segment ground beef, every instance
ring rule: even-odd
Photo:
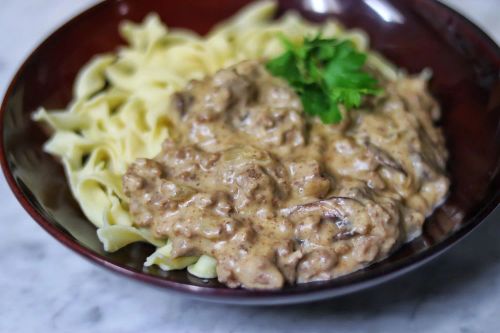
[[[172,255],[176,257],[209,254],[217,260],[218,279],[229,286],[259,289],[281,288],[285,283],[300,283],[330,279],[352,272],[384,258],[404,242],[419,235],[424,220],[445,197],[449,183],[444,171],[447,155],[442,134],[432,123],[439,115],[439,109],[420,78],[406,78],[384,83],[386,95],[369,100],[370,110],[353,110],[346,115],[347,119],[340,125],[325,125],[316,119],[305,116],[298,95],[284,82],[271,76],[259,62],[247,61],[219,72],[200,81],[192,81],[184,90],[174,95],[169,113],[176,135],[165,142],[161,153],[153,159],[139,159],[132,164],[123,178],[124,192],[130,199],[130,211],[136,226],[151,228],[155,237],[172,239]]]

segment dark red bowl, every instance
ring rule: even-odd
[[[42,144],[48,138],[37,125],[30,120],[30,114],[40,105],[50,108],[62,108],[70,101],[73,81],[79,69],[95,54],[115,50],[122,42],[117,32],[118,23],[124,19],[139,21],[149,12],[156,11],[169,26],[190,28],[203,34],[220,20],[230,16],[249,0],[174,1],[140,0],[115,0],[100,3],[71,20],[54,33],[33,52],[17,73],[8,89],[1,107],[0,160],[7,180],[18,200],[29,213],[45,230],[74,251],[103,266],[127,276],[199,298],[219,302],[249,304],[297,303],[333,297],[378,284],[415,268],[441,253],[462,238],[480,223],[498,205],[500,194],[499,159],[500,153],[499,129],[500,109],[500,51],[498,46],[479,29],[462,16],[436,1],[428,0],[280,0],[280,13],[293,8],[310,20],[321,21],[328,17],[336,17],[348,27],[358,27],[370,34],[372,46],[398,65],[413,73],[428,67],[435,72],[430,87],[444,109],[443,124],[450,153],[449,171],[452,181],[451,193],[446,203],[427,220],[423,236],[406,245],[387,260],[360,271],[331,281],[294,286],[275,291],[252,291],[227,288],[217,282],[199,280],[183,271],[169,272],[143,268],[144,258],[154,250],[151,246],[136,244],[112,254],[104,252],[97,238],[94,226],[86,220],[70,193],[62,168],[55,160],[42,151]]]

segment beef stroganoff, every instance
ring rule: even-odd
[[[124,23],[120,30],[128,44],[116,53],[96,56],[80,73],[75,84],[74,99],[66,110],[37,110],[33,119],[46,123],[53,132],[44,149],[59,158],[64,166],[72,192],[87,218],[94,224],[106,251],[115,251],[134,242],[149,242],[158,248],[144,263],[165,270],[185,269],[199,278],[216,278],[227,286],[254,289],[277,289],[289,284],[326,280],[350,273],[385,258],[400,246],[420,235],[425,218],[446,198],[449,184],[445,171],[447,153],[442,132],[434,123],[440,118],[440,108],[427,90],[428,72],[413,76],[405,74],[369,49],[365,34],[357,30],[345,30],[336,20],[314,25],[291,12],[273,21],[275,3],[257,2],[216,27],[204,37],[185,30],[167,29],[153,13],[142,24]],[[321,46],[318,58],[330,52],[331,62],[345,67],[310,69],[298,48],[309,43]],[[302,83],[280,69],[291,64],[285,50],[287,44],[306,65],[301,67]],[[371,87],[361,87],[362,95],[355,92],[363,78]],[[345,72],[358,76],[346,84]],[[331,41],[338,49],[322,48]],[[325,80],[319,79],[324,69]]]

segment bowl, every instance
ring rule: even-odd
[[[443,107],[442,123],[451,156],[448,169],[452,182],[451,192],[446,201],[425,223],[423,235],[403,247],[387,259],[357,272],[329,281],[304,284],[271,291],[256,291],[228,288],[213,280],[199,279],[182,271],[165,272],[142,267],[144,260],[154,249],[147,244],[133,244],[115,253],[105,253],[97,238],[95,228],[84,216],[70,193],[61,164],[41,150],[47,136],[38,125],[31,121],[30,115],[39,105],[51,109],[65,107],[71,98],[73,82],[78,71],[93,55],[114,50],[123,43],[118,34],[118,23],[124,19],[140,21],[150,12],[156,11],[169,26],[189,28],[203,34],[220,20],[231,16],[249,0],[167,1],[145,0],[113,0],[99,3],[66,23],[36,48],[18,71],[7,90],[0,112],[0,159],[5,176],[17,199],[38,224],[67,247],[98,264],[128,277],[198,298],[219,302],[245,304],[280,304],[304,302],[334,297],[372,286],[412,270],[440,254],[461,239],[482,222],[499,203],[500,193],[499,159],[500,153],[500,49],[489,37],[465,18],[437,1],[429,0],[280,0],[278,15],[293,8],[312,21],[321,21],[329,17],[338,18],[346,27],[359,27],[369,34],[372,47],[412,74],[429,67],[435,73],[429,88]]]

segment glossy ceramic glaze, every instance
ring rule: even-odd
[[[498,204],[500,193],[499,161],[500,151],[500,51],[497,45],[463,17],[433,0],[280,0],[280,13],[290,9],[297,9],[308,19],[319,21],[335,16],[348,27],[359,27],[369,34],[373,47],[395,63],[413,73],[427,67],[433,70],[431,90],[441,103],[444,113],[442,121],[451,155],[449,169],[452,185],[449,199],[427,220],[423,236],[402,248],[387,260],[360,271],[332,281],[289,287],[276,291],[252,291],[227,288],[214,281],[204,281],[181,271],[169,273],[143,267],[144,258],[154,250],[151,246],[135,244],[112,254],[104,252],[96,236],[95,229],[84,217],[70,193],[61,166],[40,149],[47,137],[39,127],[30,120],[30,115],[40,104],[48,108],[62,108],[70,101],[73,81],[78,70],[95,54],[114,50],[122,43],[117,30],[118,23],[124,19],[139,21],[149,12],[156,11],[169,26],[188,28],[203,33],[219,21],[231,15],[249,0],[176,1],[136,0],[117,0],[100,3],[64,25],[37,48],[17,73],[7,92],[1,108],[0,160],[8,182],[22,205],[41,226],[61,242],[82,255],[110,269],[137,279],[196,297],[219,302],[247,304],[275,304],[303,302],[333,297],[371,286],[406,272],[433,258],[463,237],[482,221]]]

